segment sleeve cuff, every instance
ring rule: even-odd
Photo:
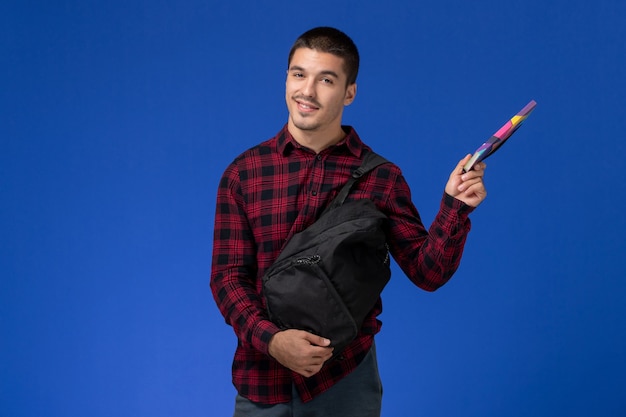
[[[471,222],[468,215],[474,210],[474,207],[468,205],[444,192],[444,194],[441,201],[439,213],[436,220],[441,230],[445,231],[450,238],[455,238],[459,236],[459,234],[466,234],[471,229]]]
[[[263,320],[259,322],[254,331],[253,341],[253,345],[256,349],[265,354],[269,356],[269,343],[271,339],[280,329],[275,324],[268,320]]]
[[[441,203],[440,208],[444,214],[458,217],[465,220],[468,216],[475,208],[455,198],[444,192]]]

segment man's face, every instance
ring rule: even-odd
[[[356,84],[346,85],[347,77],[343,66],[344,62],[343,58],[327,53],[307,48],[299,48],[293,54],[287,74],[286,85],[286,101],[289,112],[289,128],[292,134],[297,132],[308,133],[316,132],[334,134],[341,128],[341,120],[344,106],[352,102],[356,93]]]

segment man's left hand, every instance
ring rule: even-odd
[[[445,188],[445,192],[451,196],[463,202],[472,207],[476,207],[486,198],[487,192],[483,182],[483,178],[486,166],[485,162],[481,162],[474,165],[473,169],[468,172],[463,173],[463,167],[472,156],[469,154],[460,161],[450,176]]]

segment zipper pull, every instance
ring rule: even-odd
[[[295,260],[295,263],[301,265],[313,265],[318,263],[321,261],[321,257],[319,255],[316,255],[312,256],[299,258]]]

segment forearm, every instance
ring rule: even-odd
[[[273,335],[279,330],[268,318],[262,303],[261,298],[251,280],[247,278],[246,268],[230,268],[222,269],[214,265],[211,280],[211,290],[218,308],[228,324],[232,326],[237,337],[243,342],[268,355],[268,344]]]
[[[415,285],[427,291],[434,291],[446,283],[456,271],[460,263],[465,242],[471,225],[468,216],[472,208],[448,195],[444,194],[441,201],[440,208],[430,228],[427,232],[419,218],[412,204],[407,204],[403,214],[397,217],[392,217],[392,224],[396,231],[392,251],[394,257],[403,271]]]
[[[238,172],[235,166],[231,165],[224,173],[217,194],[211,274],[211,290],[218,307],[227,323],[231,325],[240,340],[267,354],[269,341],[278,329],[268,319],[257,283],[257,268],[256,243],[248,221],[244,200],[242,196]]]
[[[440,209],[428,231],[428,236],[420,250],[418,268],[420,287],[430,291],[434,291],[443,285],[449,280],[459,267],[468,233],[471,227],[471,223],[468,215],[473,209],[445,193],[441,200]]]

